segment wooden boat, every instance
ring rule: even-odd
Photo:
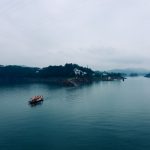
[[[43,96],[34,96],[34,98],[33,96],[29,102],[29,104],[36,104],[43,101],[44,100]]]

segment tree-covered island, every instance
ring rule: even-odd
[[[113,73],[94,71],[90,68],[79,66],[80,65],[69,63],[71,64],[65,64],[63,67],[62,65],[58,66],[50,66],[42,68],[33,67],[19,66],[14,65],[2,66],[1,64],[0,69],[0,82],[8,82],[10,83],[15,82],[19,82],[32,83],[30,82],[36,83],[36,82],[56,84],[60,85],[69,86],[77,86],[83,84],[91,83],[95,81],[106,81],[123,80],[123,82],[125,78],[123,77],[121,73]]]

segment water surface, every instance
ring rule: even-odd
[[[0,150],[28,150],[32,149],[41,150],[97,150],[150,150],[150,92],[150,79],[139,77],[137,78],[130,78],[123,82],[116,81],[110,82],[101,82],[90,85],[74,88],[70,88],[60,87],[43,84],[32,84],[0,85],[0,97],[1,95],[0,104]],[[34,95],[42,95],[46,98],[42,104],[32,107],[26,102]]]

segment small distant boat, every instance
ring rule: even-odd
[[[34,98],[33,96],[29,102],[29,104],[36,104],[43,101],[44,100],[43,96],[34,96]]]

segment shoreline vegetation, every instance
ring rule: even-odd
[[[62,65],[58,66],[50,66],[42,68],[32,67],[18,66],[14,65],[4,66],[0,66],[0,83],[47,83],[65,86],[77,86],[85,84],[88,84],[97,81],[109,81],[120,80],[124,81],[126,78],[120,73],[106,72],[94,71],[91,69],[86,67],[78,66],[80,65],[69,63],[71,64],[65,64],[63,67]]]

